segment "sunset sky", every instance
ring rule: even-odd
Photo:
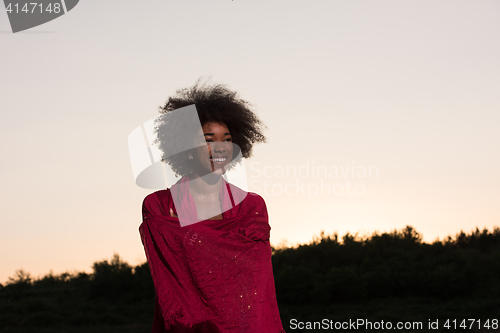
[[[85,0],[60,18],[24,32],[12,34],[4,6],[0,10],[0,133],[1,139],[0,284],[21,267],[36,277],[50,272],[90,271],[92,263],[119,254],[132,265],[146,261],[138,230],[143,198],[154,190],[141,189],[134,182],[128,148],[128,136],[137,126],[158,115],[158,106],[178,89],[190,86],[200,77],[211,75],[214,82],[226,83],[254,105],[254,110],[267,126],[268,143],[256,145],[252,158],[245,162],[249,189],[265,197],[269,213],[272,245],[306,243],[322,231],[365,235],[413,226],[428,243],[462,231],[500,226],[500,1],[397,1],[369,0],[267,1],[254,0],[178,1],[151,1]]]

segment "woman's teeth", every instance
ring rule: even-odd
[[[223,163],[228,159],[226,158],[211,158],[210,160],[217,163]]]

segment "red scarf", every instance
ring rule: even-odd
[[[214,332],[277,333],[284,333],[277,305],[271,259],[271,250],[269,240],[270,227],[268,221],[267,211],[264,201],[259,195],[246,192],[225,182],[221,188],[220,199],[223,215],[223,220],[197,220],[196,207],[189,191],[188,177],[184,177],[170,189],[158,191],[147,196],[143,203],[143,222],[139,228],[156,291],[155,315],[152,333],[177,332],[210,333]],[[198,222],[181,227],[178,219],[170,216],[170,208]],[[180,199],[182,211],[175,209],[172,193]]]

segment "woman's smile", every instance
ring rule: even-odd
[[[227,158],[226,156],[222,157],[211,157],[210,160],[211,161],[214,163],[221,165],[226,164]]]

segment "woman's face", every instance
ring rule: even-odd
[[[205,146],[201,146],[195,149],[193,157],[194,167],[194,172],[201,176],[211,173],[222,175],[226,172],[227,165],[232,161],[233,153],[233,145],[231,135],[226,125],[214,122],[204,123],[202,127],[202,134],[200,131],[196,144],[203,142],[207,142]]]

